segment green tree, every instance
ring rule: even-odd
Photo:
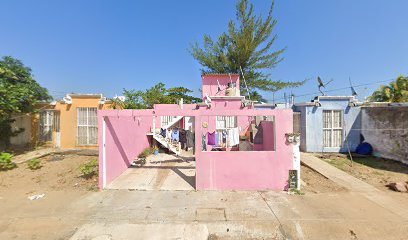
[[[7,149],[10,145],[10,137],[22,132],[25,129],[11,130],[11,124],[13,121],[13,115],[21,113],[29,113],[34,111],[35,104],[39,101],[51,99],[47,90],[39,85],[33,77],[31,69],[25,66],[21,61],[8,56],[5,56],[0,61],[0,142],[4,143]]]
[[[167,89],[163,83],[159,83],[151,88],[144,91],[136,90],[128,90],[124,89],[123,95],[126,97],[125,101],[123,102],[118,99],[112,99],[113,103],[112,108],[133,109],[150,109],[154,107],[154,104],[173,104],[178,102],[182,98],[184,103],[195,103],[201,101],[201,99],[190,95],[189,94],[193,92],[190,89],[182,87],[176,87]]]
[[[408,77],[405,77],[401,75],[396,80],[392,82],[387,86],[382,86],[372,94],[369,98],[370,101],[377,102],[408,102]]]
[[[254,8],[253,4],[248,4],[248,0],[241,0],[237,3],[236,10],[236,21],[231,20],[228,25],[228,31],[223,33],[219,36],[216,42],[208,35],[204,35],[203,49],[196,43],[192,44],[189,50],[193,57],[203,66],[202,73],[241,73],[240,68],[242,68],[247,84],[253,96],[257,98],[251,100],[261,100],[262,96],[255,91],[259,90],[273,92],[273,93],[287,87],[297,87],[303,85],[305,81],[293,82],[276,81],[272,80],[270,70],[283,60],[282,55],[286,49],[271,50],[277,38],[277,34],[273,34],[273,30],[277,23],[277,20],[273,18],[274,1],[273,0],[268,15],[265,19],[261,16],[254,15]],[[244,81],[241,81],[241,90],[244,95],[247,94]]]
[[[187,88],[183,87],[176,87],[172,88],[169,88],[167,91],[167,95],[172,103],[175,103],[182,98],[184,103],[188,103],[186,104],[193,103],[197,103],[201,101],[202,99],[190,95],[193,91]]]

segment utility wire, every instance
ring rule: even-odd
[[[379,81],[368,83],[356,85],[352,86],[357,88],[359,87],[371,85],[375,85],[374,84],[386,82],[393,81],[396,79],[395,78],[391,79]],[[315,92],[313,93],[309,93],[298,95],[295,94],[295,97],[302,97],[307,96],[320,94],[320,92]],[[344,88],[340,88],[323,91],[326,92],[332,92],[341,90],[350,89],[350,87],[342,87]],[[284,97],[274,100],[284,100]],[[268,101],[272,99],[267,99]]]

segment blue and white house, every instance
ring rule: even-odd
[[[295,103],[293,107],[294,112],[300,112],[300,127],[301,139],[300,150],[306,152],[348,152],[348,149],[353,152],[362,140],[360,135],[361,131],[361,111],[360,107],[362,104],[353,96],[319,96],[310,102],[299,103]]]

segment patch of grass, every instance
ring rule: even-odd
[[[36,170],[42,168],[42,165],[40,160],[35,158],[36,159],[32,159],[27,162],[27,167],[31,170]]]
[[[144,158],[148,157],[148,156],[153,154],[155,149],[150,147],[146,148],[137,156],[140,158]]]
[[[353,165],[351,165],[351,161],[347,155],[322,154],[318,156],[325,161],[337,168],[363,180],[369,181],[375,184],[382,184],[384,177],[391,178],[393,182],[401,179],[401,174],[408,174],[408,168],[402,163],[397,161],[386,159],[374,157],[353,157]]]
[[[305,195],[305,193],[301,191],[300,190],[295,188],[291,188],[290,190],[289,188],[289,192],[291,192],[297,195]]]
[[[9,153],[3,152],[1,153],[0,154],[0,169],[1,171],[10,170],[18,166],[16,164],[12,161],[13,155]]]
[[[97,159],[93,159],[85,163],[80,166],[80,170],[82,174],[82,177],[87,178],[91,178],[94,176],[98,176],[98,167],[99,169],[98,161]]]

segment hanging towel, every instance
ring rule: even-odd
[[[207,133],[208,137],[207,142],[208,140],[208,145],[214,146],[215,144],[216,146],[215,132],[211,133]]]
[[[207,151],[206,139],[206,135],[202,135],[202,151]]]
[[[218,132],[216,132],[215,135],[215,146],[218,147],[222,145],[220,144],[221,142],[221,134]]]
[[[186,133],[186,143],[187,147],[194,147],[194,141],[195,143],[194,138],[195,138],[194,133],[189,130],[187,130]]]
[[[227,132],[227,147],[231,147],[235,145],[234,143],[233,136],[233,129],[228,129]]]
[[[239,129],[237,128],[233,128],[233,139],[234,145],[238,145],[239,143]]]
[[[171,134],[171,139],[174,141],[179,141],[179,130],[178,129],[174,129]]]
[[[228,146],[231,147],[239,144],[239,129],[237,128],[231,128],[233,129],[228,129]]]

